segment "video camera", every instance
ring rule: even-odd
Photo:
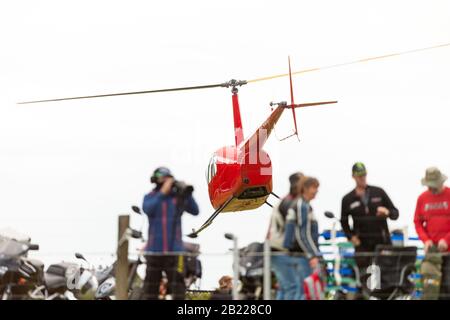
[[[184,182],[175,180],[172,185],[171,194],[172,194],[180,198],[185,198],[191,195],[195,188],[191,185],[189,185]],[[171,172],[168,168],[164,167],[158,167],[153,173],[150,179],[151,183],[154,183],[160,186],[161,185],[160,180],[161,177],[170,177],[174,178]]]
[[[186,184],[185,182],[175,180],[174,183],[173,183],[171,192],[177,196],[183,198],[190,196],[193,192],[194,191],[194,187],[191,185]]]

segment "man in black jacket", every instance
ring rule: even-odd
[[[391,244],[390,234],[387,223],[387,219],[395,220],[399,217],[399,212],[383,189],[378,187],[372,186],[367,184],[367,171],[363,163],[357,161],[352,168],[352,175],[357,187],[342,198],[341,221],[342,227],[348,239],[353,243],[356,252],[355,259],[361,273],[364,274],[371,263],[376,246],[382,244],[387,245]],[[351,216],[353,221],[352,229],[349,224],[349,216]]]

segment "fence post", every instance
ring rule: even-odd
[[[406,224],[403,228],[403,244],[404,247],[408,246],[409,238],[408,227]]]
[[[238,239],[234,234],[230,233],[227,233],[224,235],[226,239],[233,241],[233,272],[232,293],[232,299],[235,300],[239,300],[238,284],[239,280],[239,256]]]
[[[117,261],[115,276],[116,278],[116,290],[115,294],[117,300],[127,300],[128,296],[128,241],[125,239],[127,231],[129,227],[129,215],[119,215],[118,225],[119,229],[118,236]]]
[[[234,276],[233,274],[234,280],[233,278],[232,296],[233,300],[239,300],[238,284],[239,278],[239,256],[238,239],[234,235],[233,240],[233,270]]]
[[[269,241],[266,239],[264,243],[264,261],[263,268],[264,266],[263,281],[263,294],[264,300],[271,300],[271,250]]]

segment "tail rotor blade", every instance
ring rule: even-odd
[[[291,100],[292,112],[294,124],[295,131],[294,133],[298,138],[298,133],[296,117],[295,108],[293,107],[294,105],[293,85],[292,80],[292,75],[291,68],[290,57],[288,56],[289,71],[290,89]]]
[[[294,105],[294,100],[293,89],[292,74],[291,69],[290,56],[288,56],[289,73],[290,88],[291,104],[292,105]]]

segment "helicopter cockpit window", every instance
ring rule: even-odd
[[[206,170],[206,175],[207,183],[211,183],[210,182],[216,174],[217,172],[216,158],[217,157],[213,156],[210,161],[208,165],[207,172]]]

